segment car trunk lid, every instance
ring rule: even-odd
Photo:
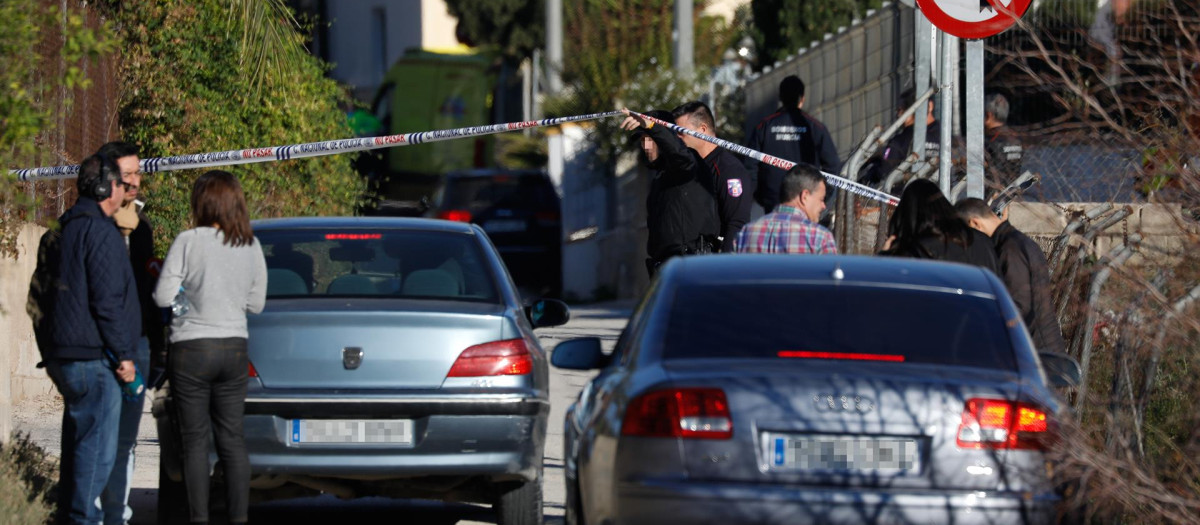
[[[994,489],[1001,485],[1008,451],[959,448],[956,439],[966,401],[973,398],[1017,399],[1019,379],[1014,372],[912,364],[736,360],[678,360],[665,365],[673,384],[722,389],[734,427],[731,439],[681,439],[689,478],[710,480],[907,488]]]
[[[451,367],[462,351],[473,345],[502,339],[503,309],[502,305],[449,301],[415,301],[388,299],[311,299],[271,300],[262,314],[249,317],[249,357],[266,389],[428,389],[440,387]]]

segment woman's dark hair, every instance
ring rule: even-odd
[[[958,216],[955,209],[941,192],[936,184],[926,179],[917,179],[908,184],[903,191],[898,205],[889,221],[889,234],[896,236],[890,252],[902,254],[921,254],[928,255],[927,251],[920,243],[921,238],[932,237],[940,239],[943,243],[953,242],[965,248],[971,241],[969,228]]]
[[[253,243],[253,234],[249,223],[248,214],[244,193],[236,177],[226,171],[212,170],[200,176],[194,183],[191,198],[191,206],[196,226],[210,226],[217,223],[225,236],[224,243],[236,247]]]

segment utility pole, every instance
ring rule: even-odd
[[[546,95],[551,96],[559,94],[563,88],[561,75],[563,64],[563,43],[562,0],[545,0],[546,14],[546,62],[545,66],[546,80]],[[560,129],[555,128],[547,133],[547,172],[558,193],[563,196],[563,177],[565,169],[564,147],[563,136]]]
[[[677,72],[684,76],[689,76],[694,70],[694,53],[693,0],[675,0],[675,21],[673,57],[674,66]]]
[[[547,92],[551,95],[557,95],[563,88],[561,77],[563,56],[563,27],[562,0],[546,0],[546,62]]]
[[[968,40],[966,44],[966,111],[967,182],[966,191],[967,197],[984,198],[985,194],[984,181],[984,123],[985,118],[984,97],[984,40]]]
[[[959,38],[943,31],[939,31],[939,39],[942,45],[938,47],[942,62],[940,83],[941,87],[940,123],[941,137],[939,160],[939,186],[944,195],[949,198],[951,193],[952,163],[952,142],[954,137],[953,128],[956,86],[958,74]]]

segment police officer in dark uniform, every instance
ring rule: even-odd
[[[735,252],[735,241],[740,231],[750,220],[752,208],[751,195],[756,184],[740,159],[733,153],[708,141],[680,133],[683,143],[700,155],[714,174],[709,188],[716,200],[718,217],[720,222],[721,252]],[[711,110],[704,102],[692,101],[675,108],[672,113],[674,123],[680,126],[699,133],[716,137],[715,120]]]
[[[779,88],[780,108],[759,123],[747,139],[748,147],[790,161],[812,164],[827,173],[838,174],[842,166],[832,138],[824,125],[802,109],[805,101],[805,85],[799,77],[793,75],[782,79]],[[780,186],[787,171],[755,160],[757,171],[757,187],[753,197],[769,214],[779,202]],[[831,187],[825,199],[830,210],[836,192]]]
[[[864,165],[860,173],[859,183],[876,186],[882,183],[902,161],[914,151],[913,145],[914,125],[919,110],[904,122],[904,127],[890,139],[883,149],[876,152]],[[934,159],[940,156],[941,130],[934,115],[934,105],[931,100],[927,105],[925,116],[927,126],[925,140],[921,146],[925,149],[924,159]],[[951,157],[959,162],[960,166],[964,157],[965,145],[960,137],[954,136],[951,143]],[[900,94],[900,104],[897,114],[901,114],[915,102],[915,91],[909,89]],[[959,169],[956,178],[961,177],[964,173]],[[879,188],[884,191],[890,191],[890,188]]]
[[[992,190],[998,191],[1014,181],[1020,175],[1023,156],[1023,146],[1020,140],[1006,123],[1009,112],[1009,104],[1006,98],[997,92],[985,97],[985,145],[989,184]]]
[[[653,171],[647,202],[648,220],[647,258],[646,263],[648,272],[652,278],[660,265],[673,256],[712,253],[719,226],[716,213],[716,204],[708,187],[713,177],[712,172],[695,151],[685,146],[677,135],[665,127],[631,114],[621,125],[622,129],[634,132],[632,137],[639,145],[643,159]],[[671,113],[660,110],[651,110],[647,115],[667,122],[671,121]]]

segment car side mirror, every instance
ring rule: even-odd
[[[541,299],[536,301],[531,305],[525,307],[525,314],[534,328],[550,327],[563,325],[569,321],[570,317],[569,309],[566,304],[561,301],[553,299]]]
[[[596,337],[586,337],[567,340],[557,345],[551,355],[551,364],[558,368],[574,370],[591,370],[601,368],[604,362],[604,355],[601,348],[600,339]]]
[[[1055,352],[1039,352],[1039,357],[1042,363],[1043,369],[1053,387],[1062,388],[1076,387],[1081,383],[1082,373],[1079,363],[1073,358],[1065,353]]]

